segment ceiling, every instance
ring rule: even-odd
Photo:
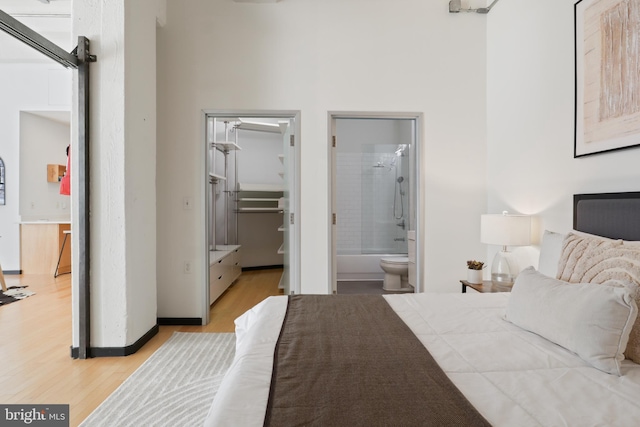
[[[72,25],[71,14],[72,0],[34,0],[0,0],[0,10],[10,15],[22,23],[69,52],[74,48],[77,43],[71,39],[71,29]],[[15,63],[54,62],[38,52],[0,30],[0,63]]]

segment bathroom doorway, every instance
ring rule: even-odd
[[[421,114],[374,113],[330,113],[331,178],[332,293],[392,293],[421,291],[418,236],[420,227],[419,168],[419,130]]]
[[[204,114],[206,150],[205,159],[206,181],[206,250],[209,268],[205,288],[207,307],[214,302],[243,271],[278,268],[283,270],[280,287],[285,295],[299,292],[299,181],[299,111],[255,111],[205,110]]]

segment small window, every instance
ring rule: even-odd
[[[1,157],[0,159],[0,205],[4,205],[6,204],[5,191],[5,166],[3,161]]]

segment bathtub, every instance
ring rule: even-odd
[[[408,253],[381,253],[377,254],[337,254],[337,281],[365,281],[378,280],[382,281],[384,278],[384,273],[380,266],[380,259],[384,257],[407,257]]]

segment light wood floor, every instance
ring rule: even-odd
[[[0,404],[70,404],[70,426],[76,426],[86,417],[176,331],[187,332],[234,332],[234,319],[268,296],[282,294],[277,290],[282,269],[243,272],[236,282],[211,308],[209,326],[161,326],[158,334],[136,353],[127,357],[99,358],[75,360],[70,357],[71,333],[71,295],[70,274],[56,278],[38,275],[6,276],[7,286],[27,285],[29,290],[36,292],[34,296],[0,307],[0,359],[3,368],[0,372]]]

